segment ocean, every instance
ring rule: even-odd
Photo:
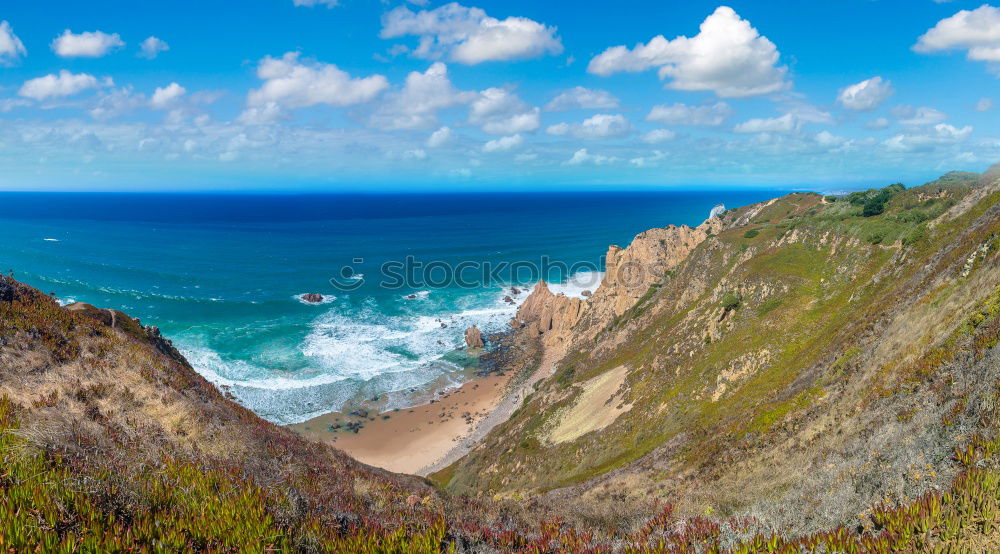
[[[281,424],[297,423],[366,398],[383,396],[389,407],[405,405],[410,391],[436,383],[458,384],[468,376],[454,350],[463,345],[463,330],[474,323],[486,332],[504,329],[528,291],[512,295],[510,286],[528,289],[541,277],[551,281],[553,290],[575,296],[598,287],[608,244],[626,245],[641,231],[670,224],[699,225],[717,204],[735,207],[785,194],[774,189],[654,192],[399,194],[306,194],[0,193],[0,269],[69,303],[77,301],[123,310],[148,325],[157,325],[204,377],[232,392],[240,402],[266,419]],[[301,298],[305,293],[320,293],[324,301],[312,305]]]

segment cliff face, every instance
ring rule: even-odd
[[[466,457],[436,478],[450,490],[506,497],[526,497],[591,514],[596,504],[611,512],[620,498],[633,507],[658,500],[674,501],[685,514],[750,514],[773,528],[809,531],[825,526],[856,523],[857,514],[879,499],[905,500],[941,484],[956,473],[948,453],[994,416],[1000,372],[994,338],[1000,294],[1000,180],[989,175],[953,174],[922,187],[858,193],[837,199],[801,193],[727,212],[695,228],[671,227],[642,232],[627,249],[610,248],[605,280],[589,300],[572,302],[539,285],[514,320],[521,332],[540,334],[553,362],[522,408]],[[861,212],[865,203],[886,198],[882,215],[865,217]],[[824,497],[839,482],[851,488],[836,500],[809,502]]]

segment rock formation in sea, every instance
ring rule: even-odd
[[[474,325],[466,329],[464,336],[466,344],[468,348],[484,348],[484,343],[481,331]]]

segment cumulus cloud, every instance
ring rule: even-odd
[[[480,92],[478,97],[470,105],[469,123],[480,126],[483,131],[491,134],[508,135],[537,130],[540,125],[540,110],[536,107],[530,107],[515,94],[507,90],[499,88],[490,88]]]
[[[869,111],[878,107],[894,93],[889,80],[883,80],[879,75],[861,82],[843,88],[839,93],[837,100],[840,105],[847,109],[858,111]]]
[[[710,105],[692,106],[681,103],[676,103],[672,105],[655,105],[647,116],[645,120],[671,125],[683,125],[716,126],[721,125],[733,112],[730,106],[722,101]]]
[[[787,113],[779,117],[773,118],[755,118],[739,124],[734,128],[734,132],[739,133],[790,133],[799,129],[801,125],[801,121],[793,114]]]
[[[900,123],[906,125],[930,125],[942,122],[947,119],[947,115],[940,111],[930,107],[922,107],[915,109],[909,106],[899,106],[893,109],[893,114],[898,118]]]
[[[302,108],[322,104],[339,107],[352,105],[370,101],[389,86],[385,76],[377,75],[361,78],[353,78],[346,72],[339,69],[335,65],[309,61],[303,62],[299,60],[299,53],[288,52],[281,58],[266,57],[258,64],[257,75],[265,83],[258,89],[249,91],[247,102],[248,107],[266,106],[271,103],[283,108]]]
[[[372,124],[377,127],[388,129],[412,129],[432,127],[437,124],[437,112],[445,108],[474,101],[477,93],[460,91],[453,86],[448,76],[446,64],[437,61],[423,73],[415,71],[408,75],[403,89],[391,95],[387,100],[372,116]]]
[[[690,38],[681,36],[669,41],[660,34],[645,44],[639,43],[632,50],[623,45],[609,48],[591,60],[587,70],[592,74],[607,76],[617,72],[635,72],[657,68],[661,79],[670,79],[667,88],[690,91],[712,91],[720,97],[743,97],[771,93],[788,88],[790,84],[785,79],[788,68],[777,65],[780,55],[775,45],[729,7],[721,6],[702,23],[698,34]]]
[[[642,135],[641,140],[644,142],[651,144],[656,144],[669,141],[676,139],[677,135],[674,131],[667,129],[655,129]]]
[[[438,148],[447,144],[453,139],[454,135],[453,131],[449,127],[445,126],[438,129],[431,134],[426,143],[429,148]]]
[[[155,59],[161,52],[169,51],[169,45],[164,41],[154,36],[150,36],[141,43],[140,44],[140,51],[138,56],[147,59]]]
[[[962,10],[950,17],[942,20],[920,37],[912,49],[917,52],[928,53],[960,49],[967,50],[967,59],[991,63],[994,70],[1000,71],[1000,9],[986,4],[974,10]]]
[[[101,31],[85,32],[76,35],[67,28],[63,34],[54,39],[51,45],[52,50],[60,57],[89,57],[94,58],[101,57],[125,45],[118,34],[108,34]]]
[[[484,152],[496,152],[509,151],[513,149],[521,147],[525,142],[523,137],[519,134],[515,134],[515,135],[502,137],[492,140],[491,140],[484,144],[483,149]]]
[[[150,100],[150,107],[157,109],[167,109],[171,107],[186,93],[186,89],[175,82],[171,82],[168,86],[156,88]]]
[[[18,62],[20,58],[27,55],[27,51],[22,42],[14,33],[11,26],[7,20],[0,21],[0,66],[9,66]]]
[[[579,109],[606,109],[619,107],[619,100],[614,95],[607,91],[599,89],[590,89],[578,86],[561,93],[552,99],[545,107],[545,111],[563,111]]]
[[[564,165],[572,166],[581,165],[607,165],[621,161],[620,158],[597,154],[592,154],[585,148],[581,148],[575,152],[571,158],[564,163]]]
[[[546,131],[548,134],[560,136],[567,135],[582,139],[599,139],[619,137],[627,135],[631,129],[631,125],[625,117],[619,114],[597,114],[579,123],[562,123],[550,126]]]
[[[75,95],[85,90],[98,88],[103,86],[108,87],[115,85],[111,78],[99,79],[89,74],[74,74],[66,70],[61,70],[59,74],[51,74],[26,81],[20,89],[18,94],[23,97],[39,100]]]
[[[948,124],[940,123],[921,133],[909,134],[898,134],[884,141],[883,145],[888,151],[897,153],[928,152],[933,151],[937,146],[955,144],[963,141],[971,135],[973,128],[969,126],[958,128]]]
[[[432,10],[423,10],[415,12],[404,6],[397,7],[384,16],[381,37],[387,39],[409,36],[419,36],[419,46],[412,52],[418,57],[435,59],[445,56],[457,62],[469,65],[490,61],[532,58],[548,54],[560,54],[563,49],[560,39],[555,35],[556,29],[523,17],[511,17],[501,20],[488,16],[483,9],[464,7],[457,3],[451,3]]]

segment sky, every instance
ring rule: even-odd
[[[847,189],[896,183],[919,184],[950,170],[982,171],[1000,159],[1000,6],[957,0],[734,1],[723,4],[698,0],[446,3],[429,0],[255,0],[239,3],[213,0],[8,2],[0,10],[0,190],[233,190],[349,191],[558,190],[725,186]]]

